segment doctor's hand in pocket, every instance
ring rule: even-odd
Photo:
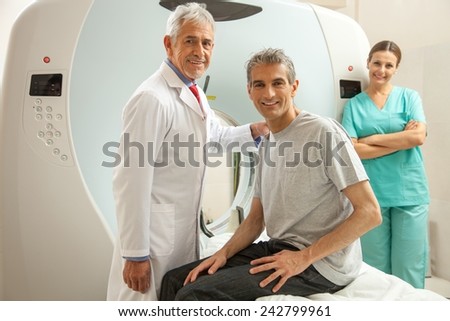
[[[140,261],[132,261],[126,260],[125,265],[123,271],[123,279],[130,289],[143,293],[147,292],[150,287],[150,281],[151,269],[150,260]]]

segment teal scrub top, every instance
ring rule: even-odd
[[[375,194],[381,207],[407,206],[425,204],[429,204],[429,195],[428,184],[424,166],[422,153],[420,148],[417,146],[410,149],[398,151],[388,155],[371,159],[362,160]],[[344,108],[342,124],[352,138],[361,138],[376,134],[385,134],[399,132],[403,130],[408,121],[413,120],[425,123],[426,121],[420,97],[416,91],[406,88],[394,87],[389,95],[384,107],[380,111],[366,93],[362,92],[348,101]]]

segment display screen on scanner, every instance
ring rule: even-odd
[[[35,74],[31,76],[30,93],[29,91],[30,96],[61,96],[62,80],[62,74]]]

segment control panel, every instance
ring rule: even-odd
[[[67,81],[65,78],[65,72],[43,73],[33,72],[28,74],[27,81],[27,87],[29,90],[25,95],[23,109],[23,124],[28,143],[29,143],[34,151],[46,160],[56,165],[65,166],[73,166],[74,164],[69,137],[69,129],[68,112],[66,107],[67,103]]]

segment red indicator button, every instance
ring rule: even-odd
[[[50,57],[47,56],[43,58],[43,62],[47,64],[50,63],[50,59],[51,61]]]
[[[353,66],[351,65],[349,66],[348,67],[348,71],[351,71],[349,72],[353,71]]]

